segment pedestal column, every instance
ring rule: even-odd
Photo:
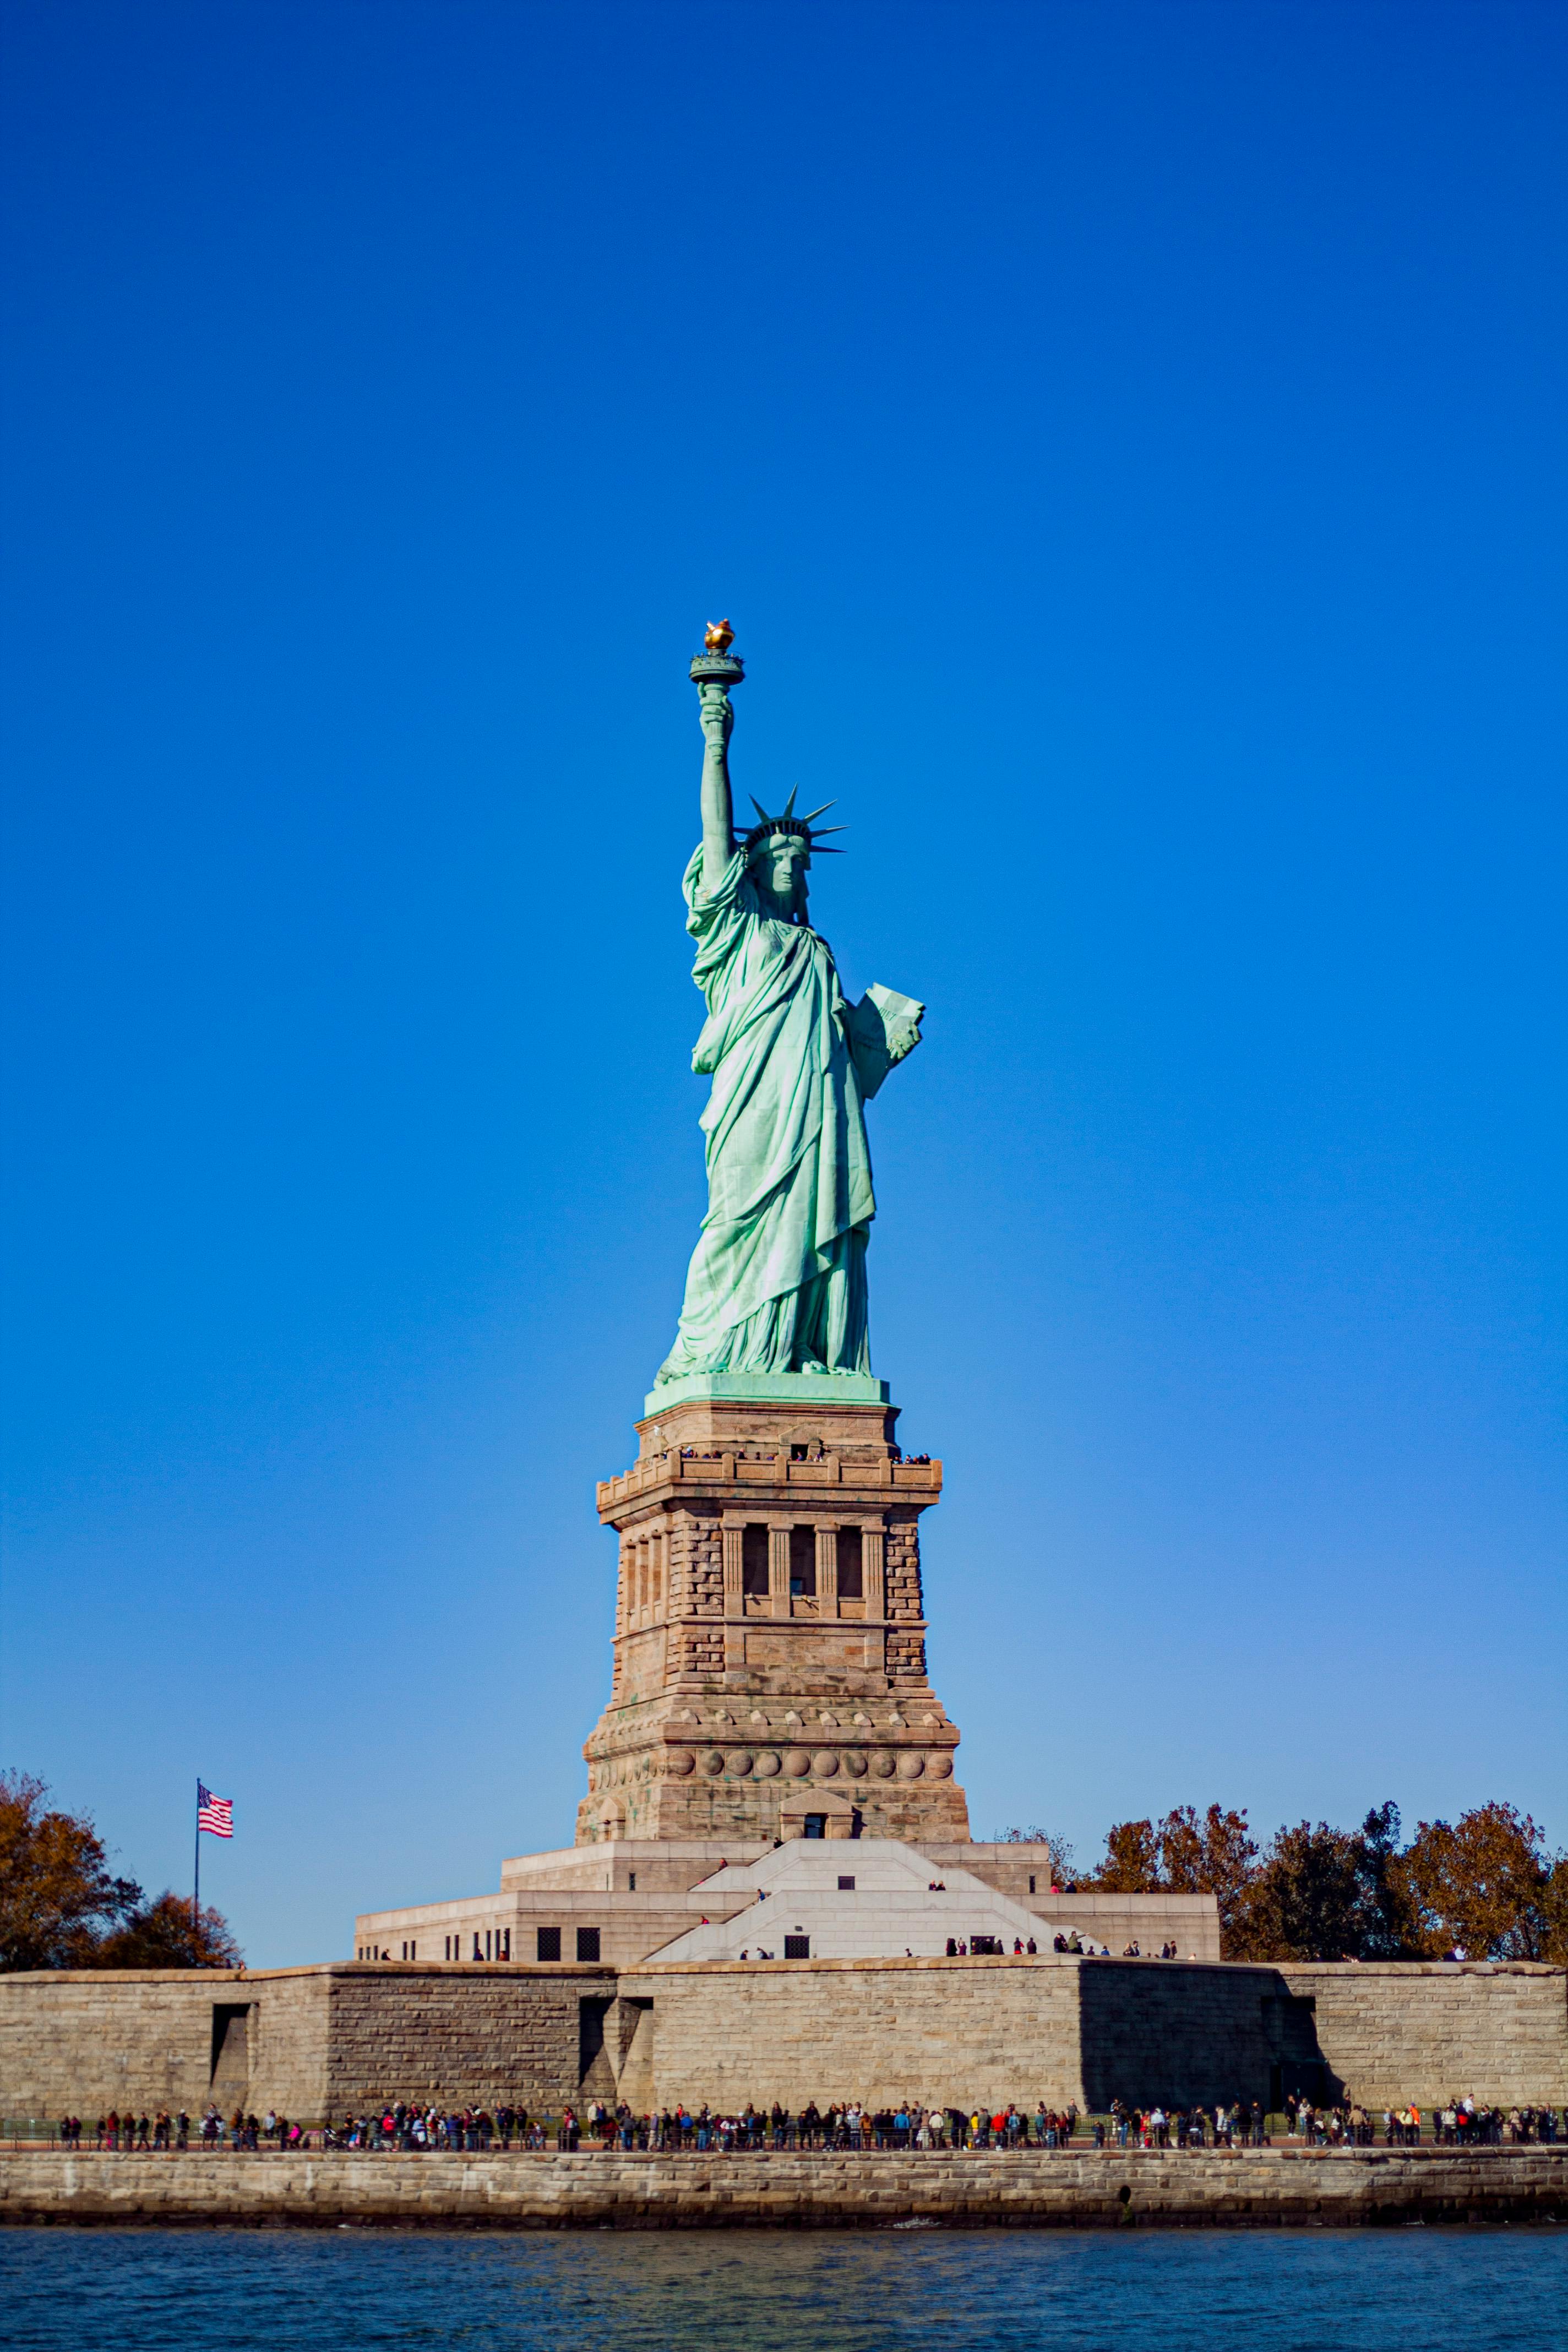
[[[774,1375],[772,1395],[679,1398],[638,1425],[642,1449],[630,1470],[599,1486],[601,1519],[623,1530],[626,1548],[612,1699],[586,1747],[590,1791],[580,1811],[578,1838],[721,1838],[761,1844],[790,1831],[780,1802],[808,1778],[842,1792],[851,1831],[949,1843],[968,1838],[966,1803],[952,1774],[958,1734],[928,1682],[917,1523],[941,1495],[941,1464],[897,1460],[890,1405],[845,1398],[845,1381]],[[813,1529],[816,1596],[796,1612],[789,1595],[792,1529]],[[660,1605],[640,1609],[635,1590],[637,1545],[667,1562]],[[745,1593],[746,1530],[766,1528],[767,1592]],[[844,1531],[858,1538],[859,1591],[847,1598],[839,1589]],[[897,1623],[889,1616],[889,1528],[897,1538]]]

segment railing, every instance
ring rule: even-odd
[[[816,1461],[798,1461],[780,1454],[756,1461],[731,1452],[691,1455],[673,1452],[647,1457],[595,1487],[600,1510],[667,1483],[746,1484],[826,1488],[847,1484],[858,1486],[884,1486],[895,1491],[940,1492],[942,1481],[942,1461],[896,1462],[882,1457],[867,1464],[847,1464],[833,1454]]]
[[[856,2131],[833,2117],[805,2124],[795,2116],[778,2127],[763,2118],[639,2117],[609,2132],[590,2134],[552,2112],[502,2134],[494,2120],[417,2140],[405,2130],[384,2136],[377,2124],[333,2130],[314,2126],[288,2146],[264,2136],[252,2147],[237,2147],[226,2122],[219,2139],[204,2141],[193,2121],[186,2147],[99,2146],[95,2125],[85,2123],[75,2153],[125,2158],[187,2153],[216,2158],[244,2154],[531,2155],[625,2151],[683,2156],[955,2154],[1158,2155],[1247,2151],[1260,2147],[1351,2155],[1372,2148],[1440,2147],[1460,2154],[1479,2147],[1560,2145],[1568,2134],[1568,2112],[1535,2107],[1522,2137],[1510,2138],[1508,2118],[1494,2115],[1456,2140],[1426,2116],[1419,2131],[1397,2126],[1390,2137],[1380,2110],[1356,2135],[1296,2131],[1283,2111],[1264,2116],[1260,2139],[1247,2116],[1216,2139],[1212,2111],[1200,2118],[1173,2110],[1163,2125],[1133,2126],[1108,2114],[1049,2117],[1043,2129],[1037,2115],[1020,2117],[1017,2131],[995,2133],[984,2123],[978,2132],[950,2110],[923,2135],[918,2119],[906,2132],[866,2121]],[[61,2148],[58,2125],[36,2118],[0,2119],[0,2152],[17,2154]]]

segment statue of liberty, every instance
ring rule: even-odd
[[[689,1266],[676,1345],[658,1375],[660,1385],[694,1374],[868,1373],[866,1249],[875,1206],[863,1104],[919,1040],[922,1004],[876,986],[854,1007],[845,1000],[831,949],[807,919],[808,871],[826,828],[816,824],[827,806],[796,816],[793,790],[782,814],[771,817],[753,801],[759,821],[742,835],[735,828],[727,755],[733,718],[728,688],[744,676],[727,622],[708,629],[707,654],[694,660],[705,745],[701,786],[701,840],[684,873],[689,929],[698,943],[693,975],[709,1008],[691,1066],[713,1080],[703,1117],[710,1203]]]

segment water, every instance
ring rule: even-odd
[[[1424,2351],[1466,2340],[1538,2348],[1568,2343],[1568,2229],[1405,2230],[1379,2232],[854,2231],[507,2234],[20,2229],[0,2231],[0,2340],[13,2352],[107,2344],[206,2346],[318,2352],[326,2345],[542,2352],[910,2352],[914,2347],[1056,2347],[1110,2352],[1150,2342],[1164,2352],[1212,2352],[1215,2344],[1258,2352]]]

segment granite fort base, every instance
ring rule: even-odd
[[[1243,1966],[1040,1958],[655,1963],[627,1969],[353,1963],[272,1972],[51,1972],[0,1978],[0,2111],[7,2117],[93,2116],[112,2107],[277,2110],[311,2126],[400,2096],[449,2105],[517,2104],[545,2113],[596,2096],[647,2113],[684,2101],[722,2111],[779,2100],[797,2112],[809,2101],[1047,2105],[1103,2113],[1110,2101],[1189,2105],[1238,2098],[1277,2107],[1288,2088],[1379,2109],[1415,2099],[1426,2109],[1467,2091],[1490,2105],[1568,2105],[1566,1972],[1526,1964]]]

